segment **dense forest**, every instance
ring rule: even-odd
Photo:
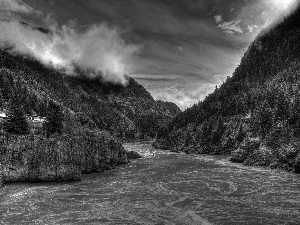
[[[267,32],[263,31],[250,46],[232,76],[204,100],[176,116],[167,127],[160,130],[154,146],[175,151],[183,151],[189,153],[224,154],[231,154],[231,160],[249,165],[267,166],[300,172],[300,71],[300,8],[278,25]]]
[[[161,101],[155,101],[147,90],[132,78],[125,76],[127,85],[123,86],[118,84],[105,82],[101,77],[90,79],[85,72],[77,68],[76,75],[70,76],[61,71],[46,66],[28,56],[15,54],[9,49],[0,49],[0,189],[3,182],[28,181],[36,182],[43,181],[65,181],[80,180],[83,173],[99,172],[113,168],[118,165],[128,163],[130,158],[140,157],[133,152],[126,152],[121,143],[128,142],[153,139],[161,128],[170,122],[180,110],[175,104]],[[46,29],[36,28],[42,32],[48,32]]]
[[[9,49],[0,51],[0,67],[1,71],[0,84],[0,106],[2,110],[15,111],[11,110],[11,106],[17,106],[26,115],[36,114],[42,117],[47,117],[48,112],[52,112],[52,117],[59,117],[58,109],[61,109],[64,120],[64,128],[62,132],[67,134],[79,132],[83,130],[94,131],[104,130],[108,131],[115,137],[121,141],[129,141],[142,140],[154,138],[158,130],[169,122],[180,110],[175,104],[159,101],[155,101],[150,94],[145,88],[130,77],[126,77],[128,85],[126,86],[104,82],[101,78],[93,79],[87,78],[82,72],[80,76],[67,76],[60,72],[43,65],[29,57],[11,54]],[[57,110],[53,110],[54,105],[58,105]]]

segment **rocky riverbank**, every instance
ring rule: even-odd
[[[200,154],[223,155],[231,155],[230,161],[237,163],[241,163],[248,166],[258,166],[269,167],[273,169],[281,169],[297,173],[300,173],[300,140],[288,134],[283,127],[278,127],[278,135],[276,136],[262,138],[254,132],[249,118],[241,116],[236,116],[225,119],[222,132],[218,142],[212,141],[215,131],[211,133],[201,133],[204,126],[196,128],[191,126],[187,129],[184,129],[171,133],[168,138],[158,139],[152,146],[158,149],[170,150],[173,152],[184,152],[188,154]],[[200,135],[209,137],[201,141],[197,140]]]
[[[77,138],[66,136],[48,139],[42,137],[32,136],[12,136],[2,137],[1,143],[0,162],[0,170],[2,174],[2,178],[3,182],[34,182],[69,181],[77,181],[81,179],[81,174],[86,173],[99,172],[113,168],[121,164],[129,163],[127,154],[121,143],[117,142],[107,134],[101,134],[96,137],[90,138],[77,137]]]
[[[232,151],[230,161],[238,163],[242,163],[243,165],[252,166],[258,166],[269,167],[272,169],[281,169],[297,173],[300,173],[300,156],[298,148],[299,144],[296,140],[286,143],[282,143],[276,148],[270,146],[265,142],[263,142],[258,139],[250,140],[252,139],[245,139],[241,144],[238,149]]]
[[[127,153],[127,157],[130,159],[137,159],[142,158],[142,154],[141,156],[138,152],[132,151],[128,151]]]

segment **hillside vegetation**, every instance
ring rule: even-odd
[[[158,130],[169,122],[180,110],[175,104],[155,101],[150,94],[145,88],[130,77],[126,77],[129,85],[125,86],[103,82],[101,78],[95,79],[89,79],[83,74],[80,76],[67,76],[55,70],[44,66],[38,62],[28,57],[10,54],[8,50],[1,50],[0,55],[1,59],[0,64],[1,73],[0,82],[0,106],[5,109],[9,108],[15,98],[27,114],[32,114],[33,110],[38,116],[46,116],[48,111],[49,102],[53,102],[58,105],[63,109],[66,124],[64,133],[74,133],[81,132],[82,129],[94,131],[105,130],[109,131],[113,136],[121,141],[133,141],[154,138]]]
[[[89,79],[84,72],[77,68],[76,75],[71,76],[43,65],[29,56],[15,54],[8,48],[0,50],[0,171],[0,188],[3,182],[28,181],[38,182],[43,181],[62,181],[81,180],[81,173],[100,172],[129,162],[127,154],[131,157],[132,153],[125,152],[122,142],[136,141],[153,139],[161,128],[169,123],[180,110],[174,103],[155,101],[146,89],[129,76],[125,77],[127,82],[126,86],[105,82],[100,78]],[[48,32],[40,28],[36,28],[43,32]]]
[[[266,33],[259,35],[249,48],[232,76],[203,101],[181,113],[164,129],[160,130],[157,141],[153,145],[158,148],[169,149],[175,151],[183,151],[188,153],[231,154],[231,160],[249,165],[267,166],[300,172],[300,61],[300,10],[298,9],[281,23]]]

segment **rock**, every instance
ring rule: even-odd
[[[107,164],[104,164],[100,167],[104,170],[102,171],[110,170],[113,168]]]
[[[293,167],[292,169],[289,164],[280,164],[279,169],[281,169],[287,171],[293,171]]]
[[[258,149],[251,153],[249,155],[245,161],[243,163],[244,165],[253,166],[269,166],[274,160],[275,159],[271,149],[269,148],[265,145],[261,145]]]
[[[0,169],[3,173],[3,180],[6,182],[38,182],[61,181],[78,181],[81,177],[81,173],[85,173],[98,172],[113,168],[118,165],[125,164],[129,162],[125,149],[121,144],[110,137],[100,135],[96,138],[89,137],[89,138],[80,137],[76,138],[66,136],[48,139],[41,137],[33,137],[33,140],[26,137],[17,136],[6,146],[5,153],[0,155]]]
[[[272,169],[277,169],[281,166],[280,165],[278,162],[274,162],[272,163],[268,166]]]
[[[177,153],[179,153],[179,150],[177,149],[171,149],[170,152]]]
[[[130,159],[138,159],[143,157],[138,153],[134,151],[128,151],[127,153],[127,157]]]
[[[214,155],[220,155],[224,154],[224,152],[221,146],[212,146],[211,149],[211,153],[209,154]]]
[[[260,141],[255,139],[245,139],[237,150],[231,152],[231,156],[230,161],[238,163],[243,163],[247,160],[248,156],[252,154],[254,152],[259,149],[260,145]]]
[[[56,177],[57,181],[80,181],[81,179],[81,170],[77,167],[73,165],[61,165],[57,168],[57,172]]]
[[[298,173],[300,173],[300,153],[296,158],[293,165],[293,172]]]
[[[156,148],[154,149],[159,149],[160,147],[160,143],[159,145],[158,141],[156,141],[152,143],[152,147]]]
[[[158,140],[156,140],[156,141],[152,143],[152,145],[155,149],[168,150],[173,149],[165,142],[161,142]]]
[[[0,189],[3,187],[4,183],[2,172],[0,172]]]
[[[230,161],[232,162],[239,163],[243,163],[247,158],[248,154],[247,150],[239,148],[239,149],[236,150],[231,152],[231,156]]]

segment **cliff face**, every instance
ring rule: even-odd
[[[300,10],[298,9],[281,23],[267,33],[261,35],[252,43],[232,77],[227,79],[225,83],[203,101],[181,113],[173,119],[167,128],[160,130],[157,141],[153,145],[158,148],[169,149],[175,151],[183,151],[189,153],[232,154],[232,161],[243,163],[249,165],[269,166],[299,172],[300,148],[299,144],[300,126],[300,99],[299,95],[300,87]]]
[[[42,137],[34,136],[1,136],[0,172],[2,170],[2,177],[4,182],[12,182],[29,181],[33,182],[48,181],[73,181],[80,180],[83,173],[99,172],[113,168],[121,164],[125,164],[129,162],[126,152],[120,143],[115,142],[111,136],[107,134],[98,134],[97,137],[76,137],[64,136],[56,138],[47,139]]]

